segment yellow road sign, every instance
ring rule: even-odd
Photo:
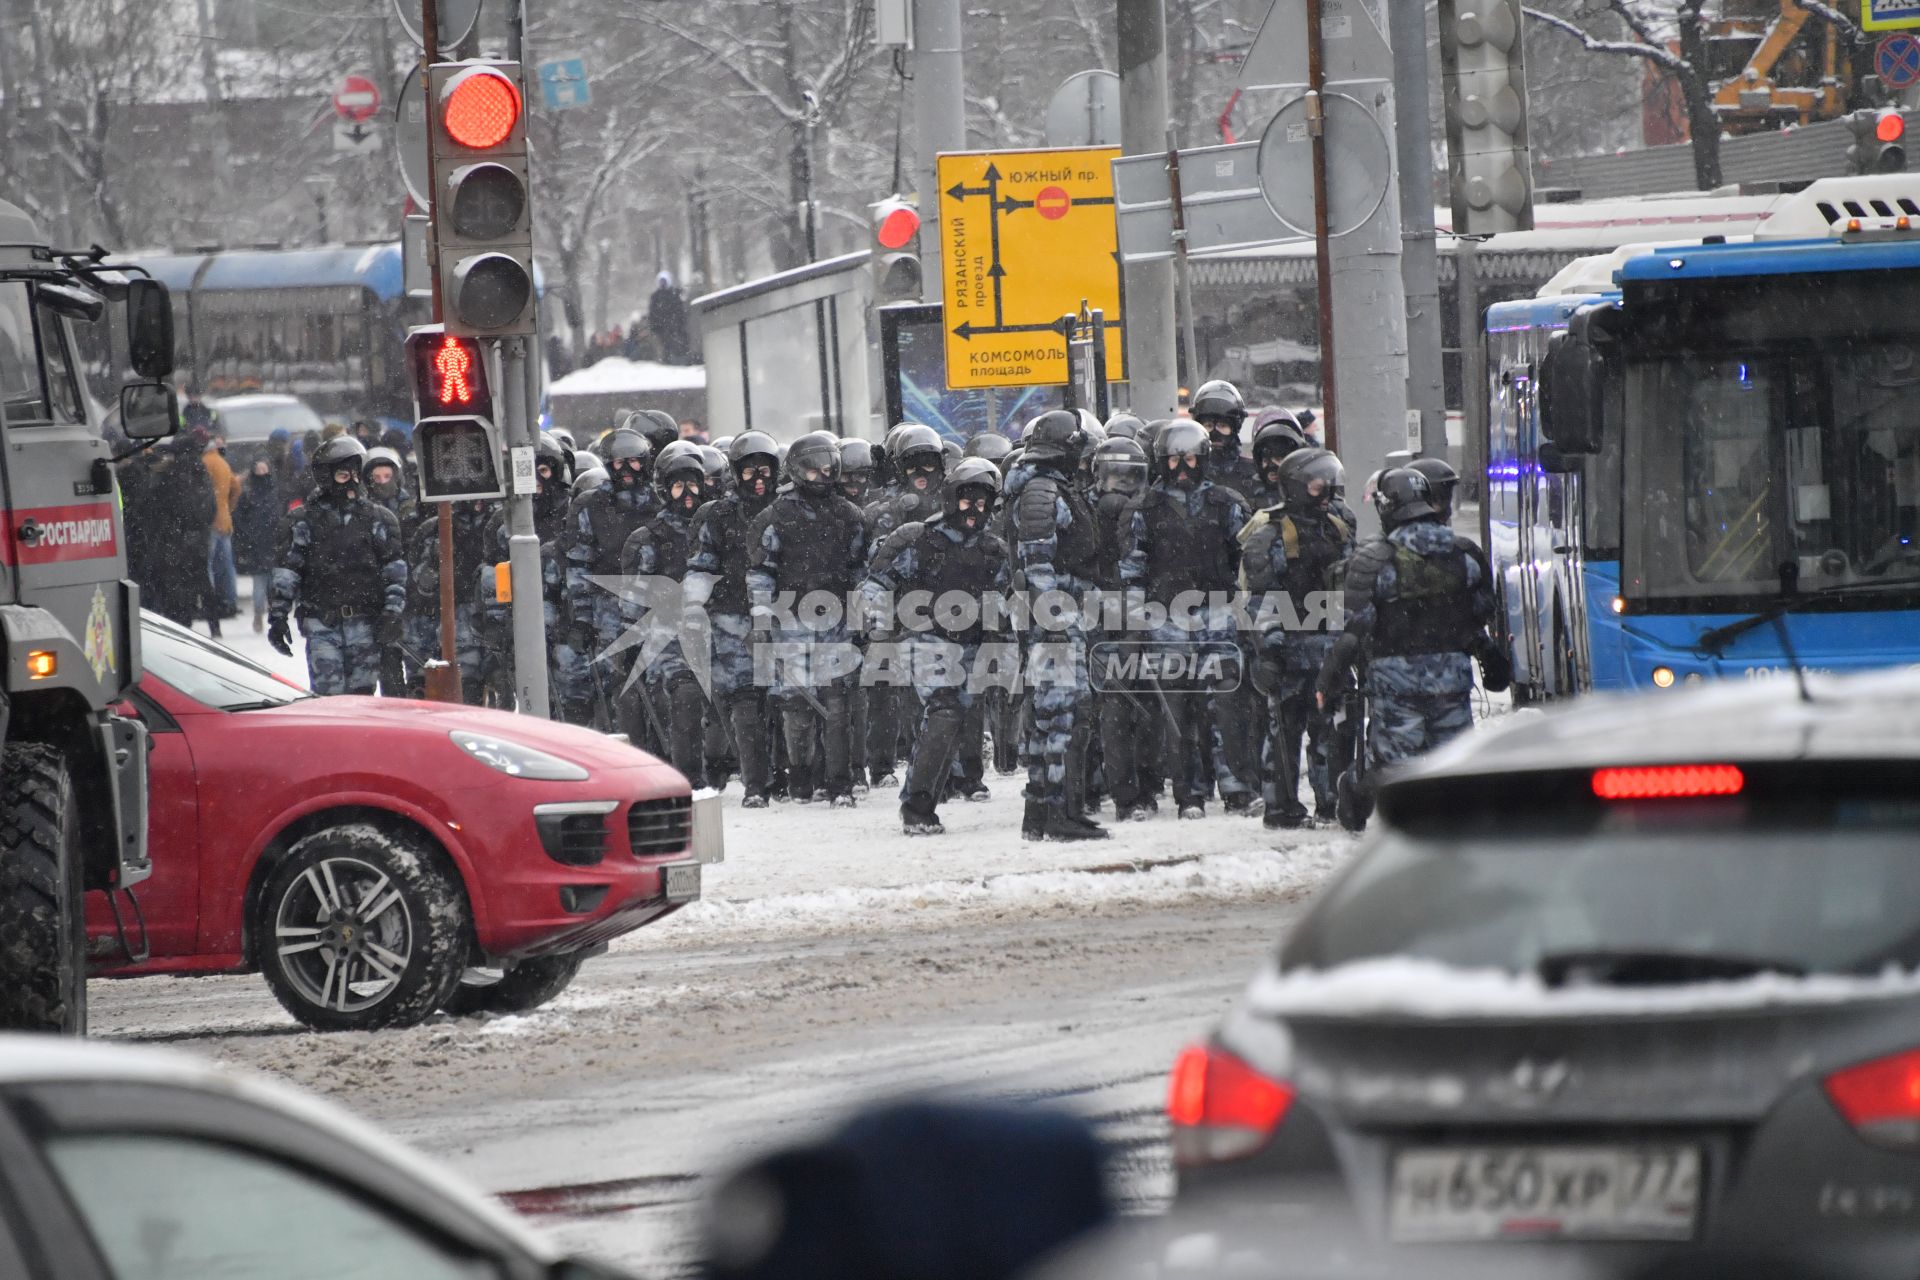
[[[1108,377],[1124,379],[1124,336],[1112,166],[1121,151],[1107,147],[1042,150],[942,154],[937,161],[948,388],[1065,384],[1069,377],[1061,318],[1086,306],[1105,313]]]
[[[1920,0],[1861,0],[1861,26],[1867,30],[1887,30],[1920,27]]]

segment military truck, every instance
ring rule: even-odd
[[[51,247],[20,208],[0,200],[0,1028],[85,1033],[86,892],[112,894],[116,912],[151,870],[146,849],[146,730],[109,710],[140,677],[138,586],[127,579],[127,556],[111,448],[82,374],[85,356],[75,327],[102,323],[111,303],[126,309],[126,362],[139,377],[120,391],[119,424],[123,453],[171,435],[179,422],[176,395],[164,382],[173,367],[173,326],[166,288],[132,268],[105,267],[106,250],[67,251]]]

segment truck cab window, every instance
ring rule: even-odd
[[[67,331],[59,316],[44,306],[36,306],[41,355],[49,404],[53,410],[52,419],[64,423],[86,423],[87,417],[80,395],[75,363],[67,344]]]
[[[23,282],[0,283],[0,399],[4,400],[6,419],[10,424],[46,422],[49,416],[38,366],[37,348],[28,286]]]

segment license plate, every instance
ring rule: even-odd
[[[680,903],[696,900],[700,897],[702,864],[696,862],[669,864],[663,867],[665,897],[670,902]]]
[[[1697,1219],[1701,1177],[1701,1151],[1694,1146],[1654,1145],[1646,1146],[1445,1148],[1401,1151],[1394,1160],[1389,1231],[1395,1242],[1575,1238],[1630,1240],[1690,1239]]]

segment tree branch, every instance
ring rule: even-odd
[[[1652,62],[1677,75],[1689,75],[1693,73],[1691,65],[1682,58],[1663,47],[1632,41],[1618,41],[1602,39],[1594,36],[1571,21],[1529,6],[1522,8],[1527,17],[1576,38],[1588,52],[1637,57]]]

